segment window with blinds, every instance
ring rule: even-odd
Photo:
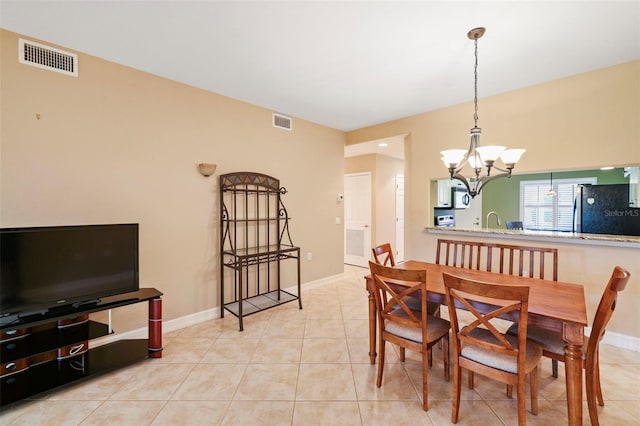
[[[578,185],[585,184],[596,184],[598,180],[594,177],[589,178],[553,180],[552,186],[550,180],[540,181],[521,181],[520,186],[520,206],[521,218],[525,229],[532,229],[562,231],[573,231],[574,223],[574,202]],[[549,195],[551,188],[557,195]]]

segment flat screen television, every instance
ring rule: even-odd
[[[32,227],[26,228],[0,228],[0,321],[5,324],[11,316],[13,322],[23,317],[63,307],[67,308],[96,302],[105,297],[139,290],[138,235],[138,224],[106,224],[100,225]]]

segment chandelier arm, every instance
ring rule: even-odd
[[[472,198],[479,194],[484,187],[486,185],[490,182],[497,179],[510,176],[510,172],[503,173],[492,176],[483,176],[482,178],[478,178],[476,174],[476,179],[473,183],[473,189],[469,182],[464,176],[452,169],[450,169],[450,177],[463,183],[469,194]]]
[[[502,169],[502,168],[496,166],[495,163],[491,166],[491,168],[507,174],[506,178],[511,176],[511,173],[514,167],[512,165],[511,167],[507,166],[506,169]]]
[[[463,183],[467,191],[472,197],[472,198],[476,195],[471,195],[476,190],[472,190],[466,178],[462,175],[452,170],[450,175],[451,179],[455,179]]]
[[[485,176],[481,178],[478,182],[479,184],[479,188],[476,193],[480,193],[481,189],[490,182],[499,178],[507,177],[511,176],[509,172],[504,172],[506,173],[503,173],[491,176]]]

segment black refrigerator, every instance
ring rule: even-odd
[[[609,184],[607,185],[581,185],[575,204],[576,213],[575,218],[576,225],[575,230],[582,233],[620,235],[640,236],[640,208],[629,207],[629,184]]]

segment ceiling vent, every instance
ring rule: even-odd
[[[76,77],[78,76],[78,56],[72,53],[63,51],[59,49],[23,39],[19,39],[19,48],[18,52],[19,58],[19,62],[25,64],[52,71]]]
[[[273,113],[273,126],[279,128],[284,129],[290,131],[292,130],[292,118],[277,113]]]

